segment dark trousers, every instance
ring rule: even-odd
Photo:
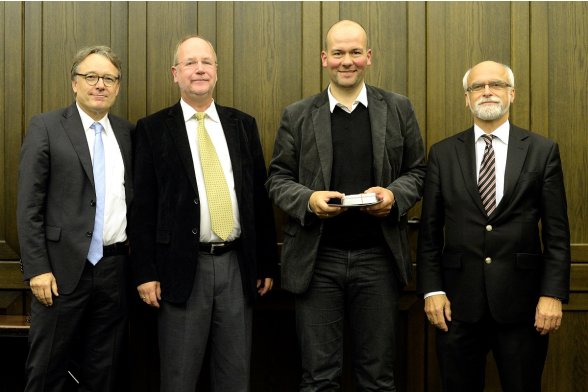
[[[548,335],[542,336],[534,329],[532,320],[526,323],[508,324],[501,324],[494,321],[487,310],[486,316],[480,321],[475,323],[467,323],[456,320],[449,323],[449,332],[437,331],[437,349],[441,372],[443,388],[444,392],[480,392],[484,390],[486,361],[487,354],[491,350],[494,356],[499,373],[502,388],[503,392],[536,392],[541,391],[541,377],[547,353],[548,341]]]
[[[247,392],[249,387],[251,343],[252,310],[244,295],[236,250],[222,254],[213,256],[200,251],[193,289],[187,303],[180,305],[162,302],[158,318],[161,376],[161,392],[193,392],[196,386],[208,343],[210,346],[210,382],[212,392]]]
[[[62,392],[70,389],[65,385],[79,383],[77,391],[100,392],[119,391],[115,384],[126,326],[127,311],[126,262],[126,256],[110,256],[104,258],[95,266],[87,262],[79,283],[74,292],[68,295],[61,294],[53,299],[53,306],[46,307],[33,298],[31,308],[31,326],[29,334],[29,353],[26,365],[27,382],[25,392]]]
[[[395,391],[393,371],[396,347],[396,327],[398,320],[398,304],[399,290],[397,278],[394,272],[392,255],[386,248],[380,247],[358,250],[344,250],[321,246],[318,253],[313,278],[306,293],[296,297],[296,316],[298,337],[301,348],[302,376],[300,391],[340,391],[340,377],[342,372],[344,320],[348,317],[352,344],[352,364],[358,391]]]

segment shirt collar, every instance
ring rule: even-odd
[[[186,122],[193,118],[197,111],[187,103],[181,97],[180,103],[182,110],[185,122]],[[214,99],[210,106],[206,109],[204,113],[206,114],[209,119],[215,122],[220,123],[220,119],[215,106]]]
[[[351,111],[355,108],[358,103],[362,103],[367,109],[368,104],[367,91],[365,83],[363,83],[362,89],[361,89],[352,106]],[[337,105],[343,108],[342,109],[346,110],[345,106],[340,103],[331,93],[331,88],[330,84],[327,90],[329,101],[329,106],[331,114]]]
[[[505,144],[508,144],[510,125],[509,121],[507,120],[490,134],[501,141]],[[478,141],[482,135],[486,134],[478,125],[474,124],[475,140]]]
[[[105,133],[107,133],[109,128],[106,124],[109,124],[108,119],[108,114],[107,114],[102,118],[100,120],[96,121],[90,117],[87,113],[82,110],[77,102],[76,103],[76,104],[82,123],[84,130],[89,130],[92,125],[96,122],[100,122],[103,127]]]

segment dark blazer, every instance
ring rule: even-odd
[[[308,212],[308,201],[313,191],[328,190],[330,186],[333,154],[328,94],[326,90],[319,94],[292,104],[285,109],[277,136],[266,186],[274,203],[290,217],[284,228],[284,242],[282,250],[282,287],[294,293],[303,293],[307,289],[312,277],[323,224],[314,214]],[[394,193],[396,203],[390,215],[381,221],[382,232],[393,255],[400,282],[406,284],[411,273],[411,265],[407,232],[407,211],[420,199],[425,172],[424,148],[419,128],[412,106],[406,97],[367,85],[368,108],[371,126],[373,150],[374,186],[386,187]]]
[[[95,194],[92,163],[87,141],[77,107],[74,102],[69,107],[37,115],[32,118],[21,149],[19,176],[17,220],[23,270],[25,281],[42,273],[52,272],[57,280],[60,294],[69,294],[75,289],[85,265],[95,218]],[[109,113],[108,117],[119,146],[125,168],[125,191],[127,211],[133,197],[131,170],[131,135],[134,125]]]
[[[418,291],[422,294],[441,290],[446,292],[451,305],[453,319],[469,322],[479,321],[488,307],[497,322],[507,323],[533,320],[539,296],[552,296],[567,300],[568,296],[570,268],[570,242],[565,191],[558,147],[555,143],[541,136],[511,125],[508,147],[503,198],[489,218],[485,214],[476,184],[476,169],[473,127],[431,147],[424,193],[417,266],[418,276]]]
[[[151,281],[160,281],[163,299],[175,303],[184,303],[188,298],[192,289],[198,256],[200,216],[199,198],[192,156],[180,102],[175,105],[138,121],[135,142],[135,190],[136,196],[132,209],[130,223],[131,255],[135,283],[139,285]],[[244,291],[251,300],[256,297],[256,279],[274,276],[277,263],[276,241],[272,207],[264,188],[266,169],[255,119],[240,111],[215,104],[225,135],[231,159],[242,230],[238,255]]]

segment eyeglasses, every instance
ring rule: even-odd
[[[204,59],[200,61],[196,60],[187,60],[183,62],[179,62],[174,65],[174,66],[178,66],[179,65],[183,67],[185,69],[193,71],[197,68],[199,63],[201,64],[203,68],[209,68],[213,67],[217,64],[214,60],[210,59]]]
[[[468,92],[479,92],[484,91],[487,85],[491,91],[501,91],[512,87],[511,85],[505,82],[499,81],[492,81],[494,82],[482,83],[476,83],[470,86],[465,90]]]
[[[80,76],[84,78],[87,83],[91,86],[95,86],[101,78],[103,81],[104,86],[109,87],[110,87],[117,83],[117,81],[121,78],[111,75],[106,75],[100,76],[96,74],[91,73],[85,74],[76,73],[77,76]]]

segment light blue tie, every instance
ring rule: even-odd
[[[95,266],[103,257],[103,233],[104,221],[105,199],[105,164],[104,147],[102,137],[103,126],[98,121],[91,126],[95,132],[94,150],[93,159],[93,171],[96,196],[96,211],[95,220],[92,238],[87,259]]]

